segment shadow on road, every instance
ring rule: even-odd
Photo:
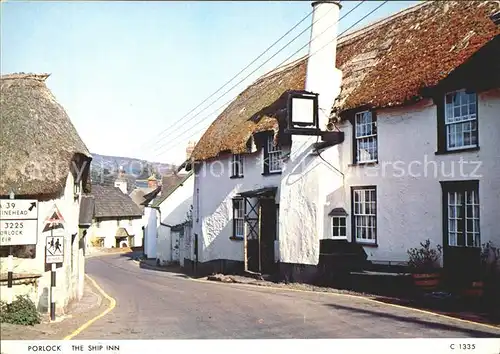
[[[447,330],[456,332],[460,332],[469,336],[479,338],[494,338],[498,337],[493,332],[486,332],[478,330],[469,329],[457,327],[452,325],[428,321],[421,319],[414,318],[383,312],[376,311],[354,307],[336,304],[329,304],[325,305],[339,310],[343,310],[351,312],[355,312],[372,316],[377,316],[394,320],[405,322],[409,322],[424,326],[430,328],[441,330]]]

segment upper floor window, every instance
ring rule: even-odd
[[[232,171],[231,173],[231,177],[243,177],[243,173],[244,157],[240,154],[233,154],[232,156],[231,167]]]
[[[477,113],[477,97],[475,93],[466,93],[465,90],[461,90],[445,94],[444,122],[445,130],[441,133],[445,134],[446,144],[446,150],[457,150],[467,148],[473,148],[478,146]]]
[[[357,163],[376,162],[378,158],[377,129],[375,116],[369,111],[355,113],[354,124],[354,131],[355,157],[354,162]]]
[[[271,134],[267,139],[266,144],[264,148],[264,174],[271,173],[277,173],[281,172],[282,168],[282,151],[280,146],[274,143],[274,138]]]

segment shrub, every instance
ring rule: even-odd
[[[487,243],[482,245],[481,252],[481,268],[483,275],[489,273],[498,274],[500,270],[500,248],[494,246],[494,244],[490,241]]]
[[[41,323],[41,318],[36,306],[28,296],[24,295],[22,296],[18,296],[10,305],[3,301],[0,301],[0,323],[8,323],[22,325],[32,325],[30,326]]]
[[[407,251],[409,258],[408,264],[414,271],[421,272],[432,272],[440,267],[439,261],[441,257],[442,249],[441,245],[437,245],[436,249],[431,248],[429,238],[424,242],[420,243],[421,248],[412,248]]]

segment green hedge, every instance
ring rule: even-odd
[[[3,301],[0,301],[0,323],[8,323],[22,325],[33,325],[41,323],[41,318],[36,306],[33,302],[28,296],[24,295],[25,296],[18,296],[10,305]]]

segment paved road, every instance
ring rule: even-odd
[[[93,324],[73,339],[216,339],[235,338],[250,339],[281,338],[363,338],[468,337],[497,337],[500,333],[488,328],[472,325],[375,303],[343,296],[294,292],[266,288],[206,282],[196,282],[175,274],[143,269],[126,257],[115,255],[87,259],[87,271],[109,295],[116,299],[117,305],[113,311]]]

